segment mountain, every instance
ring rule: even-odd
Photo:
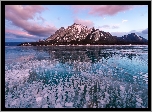
[[[136,33],[132,33],[127,35],[122,36],[121,40],[123,40],[129,42],[149,42],[144,38],[142,37],[135,34]]]
[[[144,39],[143,37],[139,36],[134,33],[129,34],[121,37],[113,36],[108,32],[100,31],[99,29],[91,28],[86,28],[88,27],[80,24],[78,24],[74,23],[73,25],[69,26],[65,29],[66,28],[62,27],[44,41],[29,43],[31,44],[24,44],[27,45],[88,45],[86,44],[95,45],[112,45],[132,44],[148,44],[148,40]],[[21,45],[23,45],[22,43]]]
[[[66,28],[62,27],[58,30],[54,33],[56,34],[51,35],[50,37],[46,39],[46,41],[51,40],[57,41],[60,42],[69,42],[73,40],[81,40],[85,39],[85,38],[91,31],[91,29],[89,29],[85,26],[74,23],[73,25],[69,26],[67,27],[69,28],[64,29]]]

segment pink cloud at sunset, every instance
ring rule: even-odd
[[[14,39],[13,41],[23,41],[27,39],[29,40],[27,41],[33,41],[41,39],[45,39],[55,33],[59,28],[63,27],[65,28],[75,23],[87,26],[89,28],[93,27],[105,31],[112,33],[111,32],[128,32],[135,30],[141,34],[144,38],[147,38],[148,20],[148,6],[146,5],[5,5],[5,37],[6,41],[12,41],[12,40],[7,39],[12,37],[13,39],[16,35],[16,40]],[[114,33],[118,36],[121,35],[118,33]],[[141,14],[145,14],[142,17]]]
[[[114,24],[116,25],[108,25],[98,26],[98,28],[102,30],[103,29],[118,29],[119,28],[119,24]]]
[[[55,26],[50,27],[48,26],[44,26],[40,25],[35,22],[31,22],[27,20],[32,19],[33,19],[36,13],[40,13],[42,11],[46,9],[42,6],[34,5],[27,6],[23,6],[19,5],[20,6],[14,5],[10,6],[6,6],[5,15],[5,17],[6,19],[11,21],[12,23],[13,24],[19,27],[28,32],[28,34],[39,36],[46,36],[50,35],[56,31],[57,29],[56,30]],[[40,16],[38,17],[42,19]]]
[[[18,17],[18,19],[26,20],[30,19],[34,19],[33,18],[35,14],[36,13],[40,13],[44,10],[45,10],[47,9],[40,5],[29,5],[25,6],[19,5],[6,5],[5,8],[5,15],[6,19],[11,19],[9,18],[13,13],[13,15]]]
[[[76,19],[73,21],[78,24],[86,25],[88,28],[89,26],[89,28],[94,26],[94,23],[92,21],[88,20]]]
[[[10,29],[6,29],[5,32],[6,33],[11,33],[17,35],[31,37],[29,38],[33,37],[37,37],[36,36],[28,34],[28,33],[24,31],[14,30]]]
[[[88,9],[89,10],[89,14],[94,15],[102,16],[107,15],[114,15],[120,12],[125,12],[123,11],[129,10],[135,7],[134,5],[73,5],[71,6],[74,11],[75,12],[79,12],[77,11]]]

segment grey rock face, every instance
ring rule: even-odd
[[[89,29],[87,28],[88,27],[80,24],[78,24],[74,23],[74,24],[65,29],[66,28],[62,27],[58,30],[55,32],[56,33],[52,35],[48,38],[45,40],[48,41],[53,40],[59,42],[64,42],[77,41],[75,40],[80,41],[85,40],[88,35],[90,37],[88,38],[92,41],[98,41],[105,37],[105,39],[111,37],[112,35],[108,32],[100,31],[99,29],[95,29],[94,27]]]

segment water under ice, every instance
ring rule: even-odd
[[[8,108],[148,108],[148,59],[147,46],[141,48],[136,46],[127,46],[129,47],[121,46],[105,46],[107,47],[99,46],[92,47],[76,46],[71,47],[65,46],[60,46],[56,47],[6,47],[5,53],[6,57],[5,62],[5,107]]]

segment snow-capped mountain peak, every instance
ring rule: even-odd
[[[129,34],[124,36],[121,38],[116,36],[112,36],[109,32],[100,31],[99,29],[95,29],[94,27],[90,28],[86,28],[88,27],[80,24],[74,23],[73,25],[69,26],[65,29],[66,28],[62,27],[58,30],[52,35],[48,38],[45,40],[49,42],[50,40],[53,43],[61,43],[59,44],[68,43],[75,43],[73,44],[79,43],[83,44],[84,43],[92,43],[92,44],[96,43],[100,44],[103,43],[105,44],[110,43],[114,44],[114,43],[137,42],[143,42],[141,41],[147,42],[146,38],[145,40],[141,37],[137,35],[134,33]]]

